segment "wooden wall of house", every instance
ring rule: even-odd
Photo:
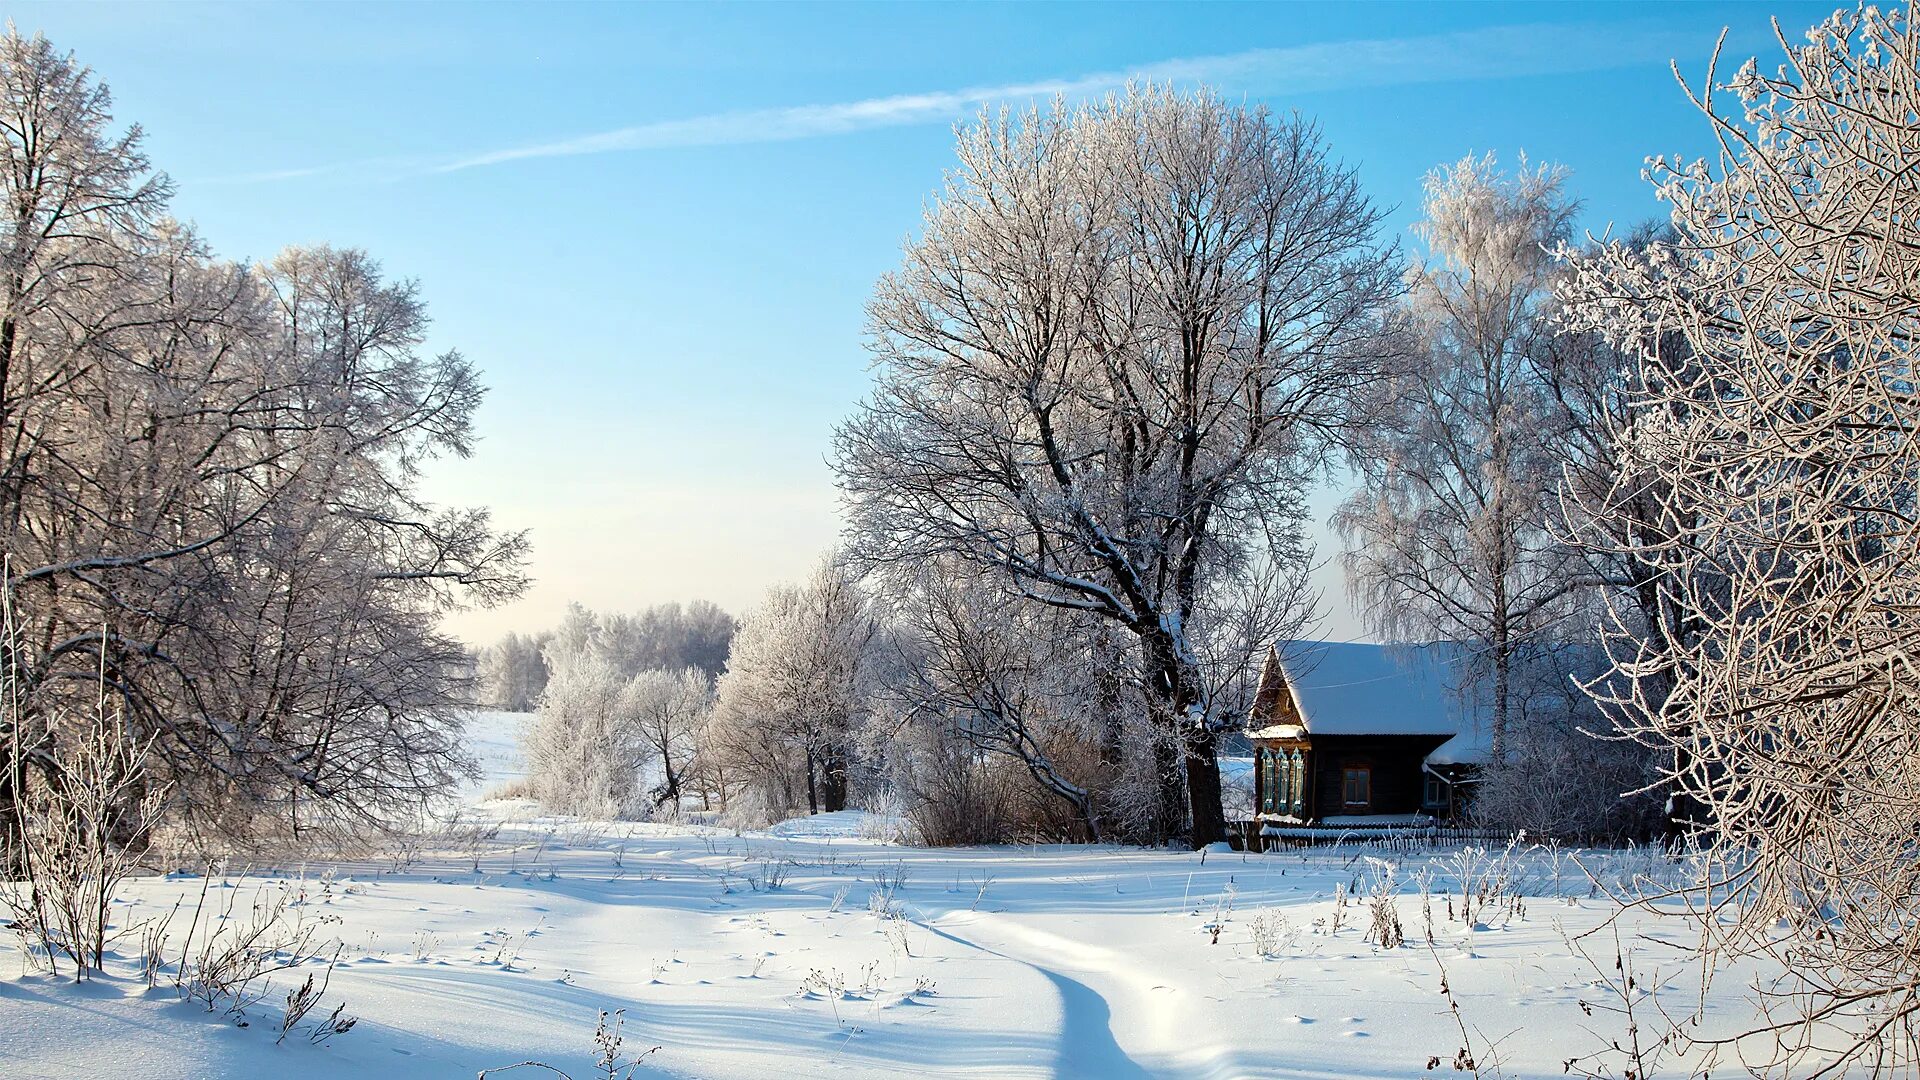
[[[1313,776],[1309,790],[1315,818],[1354,814],[1411,814],[1421,811],[1424,797],[1423,759],[1446,740],[1447,736],[1342,736],[1314,735],[1312,741],[1311,769]],[[1344,805],[1344,769],[1363,764],[1371,769],[1371,803],[1363,810]]]

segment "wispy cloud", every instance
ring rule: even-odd
[[[336,171],[344,167],[336,165],[288,168],[197,179],[196,184],[255,184],[306,178]]]
[[[213,182],[256,183],[352,171],[391,179],[462,171],[515,162],[659,149],[787,141],[959,119],[985,106],[1052,98],[1084,99],[1118,89],[1133,79],[1180,83],[1206,82],[1229,92],[1266,96],[1357,88],[1591,71],[1659,61],[1704,49],[1696,33],[1644,23],[1562,23],[1503,26],[1423,36],[1358,40],[1250,50],[1238,53],[1167,60],[1118,70],[1055,79],[870,98],[851,102],[733,111],[642,124],[467,154],[437,161],[391,159],[289,169],[223,178]]]

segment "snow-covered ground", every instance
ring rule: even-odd
[[[461,785],[459,796],[461,802],[469,805],[483,801],[492,791],[525,778],[525,772],[519,752],[519,741],[523,727],[531,718],[531,714],[499,711],[481,711],[472,714],[467,725],[467,745],[480,770],[479,776]]]
[[[248,1025],[179,998],[167,979],[147,990],[128,939],[114,973],[85,986],[22,973],[18,951],[0,944],[0,1076],[459,1077],[536,1058],[585,1077],[600,1010],[625,1009],[628,1051],[657,1047],[642,1076],[1403,1077],[1421,1074],[1433,1056],[1449,1071],[1461,1036],[1439,988],[1442,966],[1480,1049],[1495,1043],[1505,1076],[1562,1076],[1564,1061],[1593,1051],[1624,1026],[1607,1015],[1584,1016],[1579,1001],[1604,1001],[1597,972],[1565,940],[1613,914],[1567,856],[1537,851],[1506,863],[1520,900],[1491,905],[1473,924],[1449,917],[1463,863],[1456,852],[1397,857],[1406,945],[1386,950],[1368,942],[1365,904],[1336,902],[1336,893],[1381,871],[1357,851],[1248,855],[1086,847],[927,849],[886,845],[857,813],[830,815],[750,835],[690,826],[585,823],[534,818],[525,803],[477,803],[467,814],[488,824],[385,859],[230,872],[213,880],[211,907],[291,889],[297,912],[343,946],[325,1009],[342,1000],[361,1023],[320,1047],[298,1035],[274,1044],[285,991],[304,975],[278,974],[274,992],[248,1010]],[[127,890],[124,924],[194,902],[204,882],[185,875],[141,880]],[[494,785],[514,771],[508,717],[488,716],[475,728]],[[1663,867],[1664,860],[1639,852],[1588,856],[1611,881]],[[1624,923],[1628,936],[1683,942],[1684,925],[1637,914]],[[1434,874],[1432,949],[1415,878]],[[1720,1006],[1744,1011],[1737,980],[1728,981]],[[1612,934],[1588,942],[1610,971]],[[1663,993],[1687,1001],[1685,981]]]

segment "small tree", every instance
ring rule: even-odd
[[[76,982],[101,969],[112,933],[112,904],[121,883],[131,874],[160,819],[168,789],[152,782],[143,769],[148,748],[111,705],[102,677],[93,709],[82,715],[58,714],[47,719],[45,742],[59,751],[59,768],[29,768],[24,745],[12,740],[1,763],[7,788],[17,801],[19,826],[0,836],[0,903],[27,956],[57,974],[61,955],[72,963]],[[16,676],[0,667],[0,719],[12,727],[18,724],[22,701]],[[11,646],[18,635],[10,599],[0,595],[0,640]]]
[[[691,667],[674,671],[654,670],[639,672],[623,687],[619,710],[661,764],[663,780],[653,793],[656,804],[678,808],[683,783],[692,765],[697,740],[712,704],[712,689],[704,673]]]
[[[1033,785],[1068,809],[1090,841],[1102,840],[1103,829],[1096,785],[1109,777],[1078,773],[1057,758],[1069,746],[1095,747],[1118,734],[1106,731],[1100,699],[1101,669],[1119,658],[1101,656],[1086,617],[1031,602],[1012,604],[954,560],[934,560],[897,577],[890,607],[898,625],[893,640],[900,653],[886,680],[885,699],[900,722],[881,733],[895,784],[908,788],[909,808],[929,842],[994,842],[1010,823],[982,812],[987,807],[1007,808],[1003,784],[985,780],[996,756],[1018,764]],[[935,821],[955,823],[956,827],[928,828]],[[902,728],[916,737],[899,740]]]
[[[610,818],[642,815],[647,807],[641,780],[646,751],[622,699],[627,682],[608,659],[591,649],[572,653],[555,648],[548,657],[552,672],[537,714],[527,722],[520,742],[534,796],[550,811],[587,817]]]
[[[846,809],[856,735],[867,715],[871,693],[871,651],[878,629],[868,602],[845,566],[828,557],[804,585],[773,587],[762,605],[742,622],[733,642],[727,669],[717,684],[713,715],[703,747],[710,768],[750,787],[767,816],[786,815],[804,804],[810,813]]]

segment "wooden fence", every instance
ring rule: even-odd
[[[1324,847],[1399,853],[1407,853],[1475,844],[1505,844],[1512,836],[1505,831],[1451,824],[1360,826],[1325,826],[1319,825],[1278,827],[1255,820],[1243,820],[1229,824],[1230,842],[1236,850],[1259,852],[1270,850]]]

